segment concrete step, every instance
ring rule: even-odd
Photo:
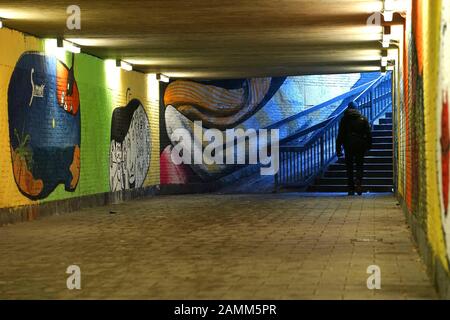
[[[392,162],[390,163],[365,163],[364,166],[364,170],[367,171],[393,171],[393,166]],[[344,163],[333,163],[335,164],[331,164],[328,168],[329,171],[345,171],[346,167]]]
[[[367,156],[386,157],[391,157],[393,156],[393,152],[392,149],[374,149],[374,148],[368,152]]]
[[[378,131],[391,131],[391,133],[393,128],[392,124],[378,124],[380,125],[375,125],[373,126],[373,130]]]
[[[392,130],[373,130],[372,132],[372,136],[375,137],[392,137]]]
[[[392,143],[373,143],[372,146],[372,150],[391,150],[391,151],[393,150],[393,146]]]
[[[393,171],[383,170],[371,170],[373,171],[367,170],[369,171],[364,171],[364,177],[373,178],[392,178],[393,176]],[[347,174],[346,170],[339,170],[341,171],[333,170],[334,171],[330,170],[331,171],[327,171],[324,175],[325,178],[346,178]]]
[[[393,139],[391,135],[390,137],[373,137],[372,140],[373,144],[382,143],[388,143],[392,144],[393,143]]]
[[[368,186],[389,185],[393,185],[393,178],[382,178],[372,177],[368,177],[363,179],[363,185]],[[338,177],[336,178],[322,178],[317,180],[319,181],[316,181],[315,185],[339,185],[346,186],[347,184],[347,179]]]
[[[348,192],[348,188],[347,186],[325,185],[313,185],[308,188],[309,193],[310,192],[324,192],[328,193],[337,192]],[[392,192],[393,186],[391,185],[375,185],[373,186],[363,186],[363,189],[364,193],[371,192],[373,193]]]
[[[381,156],[367,156],[364,158],[364,162],[367,163],[375,163],[380,164],[378,163],[388,164],[392,164],[393,162],[393,157],[391,156],[379,157]],[[338,163],[345,163],[345,159],[343,158],[339,158]]]
[[[393,121],[392,123],[392,118],[383,118],[385,119],[380,119],[379,122],[381,124],[391,124],[392,126]]]

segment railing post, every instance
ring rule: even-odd
[[[373,89],[371,89],[369,93],[370,99],[370,117],[369,122],[371,122],[373,118],[374,107],[373,104]]]
[[[279,183],[278,179],[279,181],[278,173],[275,174],[274,188],[274,192],[277,192]]]
[[[323,134],[320,138],[320,163],[321,171],[324,165],[324,141]]]

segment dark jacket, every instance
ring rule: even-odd
[[[338,154],[340,155],[342,144],[346,153],[364,153],[371,149],[372,145],[372,137],[370,125],[366,117],[362,116],[358,110],[349,108],[345,111],[344,116],[340,122],[339,131],[336,144]]]

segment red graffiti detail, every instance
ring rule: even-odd
[[[192,175],[190,168],[186,164],[177,165],[172,162],[171,157],[171,146],[167,146],[161,154],[160,157],[160,181],[162,185],[169,184],[187,184],[189,181],[189,179]]]
[[[75,79],[71,79],[71,73],[73,70],[68,69],[64,64],[58,61],[57,66],[57,98],[58,103],[65,111],[75,115],[78,111],[80,103],[79,93],[77,83]]]
[[[448,96],[448,92],[443,92],[443,106],[441,116],[441,136],[440,141],[441,145],[442,175],[442,190],[443,194],[445,215],[447,214],[449,199],[448,193],[449,189],[449,173],[450,151],[450,130],[449,123]]]

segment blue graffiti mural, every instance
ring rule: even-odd
[[[14,177],[19,190],[27,197],[34,200],[46,198],[60,184],[64,184],[66,191],[74,191],[78,184],[80,173],[80,102],[78,88],[74,75],[74,57],[72,57],[72,65],[71,69],[54,57],[35,52],[27,52],[20,57],[11,76],[8,92],[9,133]]]

